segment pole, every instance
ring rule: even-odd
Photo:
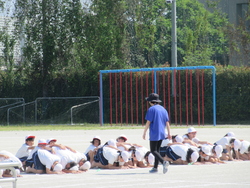
[[[171,12],[172,28],[171,33],[172,39],[172,43],[171,60],[171,67],[177,67],[177,41],[176,26],[177,28],[176,23],[176,0],[173,0],[172,3],[172,14]],[[175,88],[174,81],[174,75],[172,71],[172,96],[175,97],[176,97],[175,95],[176,93],[174,91],[174,86]]]
[[[172,22],[172,29],[171,33],[172,37],[172,49],[171,66],[173,67],[177,67],[177,36],[176,27],[177,29],[176,20],[176,0],[173,0],[172,3],[172,12],[171,16]]]

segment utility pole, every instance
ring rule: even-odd
[[[176,0],[167,0],[167,3],[171,3],[172,4],[171,17],[172,24],[171,35],[172,39],[171,52],[171,67],[177,67],[177,32],[176,15]],[[176,84],[174,74],[174,69],[172,72],[172,96],[175,97],[176,97]]]
[[[171,33],[172,37],[172,50],[171,63],[171,67],[177,67],[177,33],[176,16],[176,0],[172,0],[172,12],[171,16],[172,24],[172,29]]]

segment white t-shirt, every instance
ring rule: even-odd
[[[199,139],[196,137],[192,138],[191,140],[197,144],[199,143],[200,139]],[[187,134],[183,135],[183,139],[186,140],[184,139],[189,139],[187,135],[185,135]]]
[[[124,143],[123,143],[126,148],[125,150],[125,148],[122,146],[118,146],[117,148],[121,151],[126,151],[127,148],[127,151],[131,146],[131,145]]]
[[[172,145],[170,146],[174,153],[181,157],[181,160],[186,161],[187,152],[189,148],[189,147],[185,145]]]
[[[75,153],[71,151],[70,151],[73,157],[74,161],[74,162],[79,163],[81,159],[83,159],[87,160],[87,158],[85,154],[83,153],[79,153],[81,152],[76,151],[76,153]]]
[[[214,143],[218,144],[216,145],[222,145],[223,149],[226,149],[226,146],[229,146],[231,144],[229,143],[230,141],[233,137],[226,137],[228,136],[224,137]]]
[[[84,153],[85,155],[91,150],[92,151],[97,147],[92,144],[90,145],[89,146]]]
[[[28,158],[27,159],[27,160],[32,159],[33,154],[40,149],[42,149],[40,147],[36,146],[29,154]]]
[[[30,147],[30,146],[26,144],[23,144],[19,149],[16,154],[17,159],[18,158],[27,157],[29,156],[30,150],[27,149]]]
[[[161,148],[162,147],[168,146],[169,143],[172,143],[172,140],[166,139],[164,139],[161,144]]]
[[[38,153],[38,156],[42,164],[46,166],[46,168],[51,169],[51,167],[54,163],[56,161],[60,161],[60,158],[56,155],[53,154],[46,150],[40,149],[39,149],[37,153]]]
[[[248,141],[242,141],[241,147],[240,148],[240,152],[241,154],[248,153],[250,153],[248,151],[249,145],[250,147],[250,142]]]
[[[103,156],[106,157],[104,158],[108,160],[108,163],[113,165],[114,162],[117,161],[119,154],[117,151],[117,150],[114,149],[106,146],[104,146],[103,149]]]
[[[136,150],[140,151],[141,153],[142,151],[143,157],[144,159],[145,154],[150,150],[148,149],[147,148],[142,146],[143,147],[137,147],[136,145]]]
[[[77,162],[75,161],[74,160],[73,154],[70,150],[66,149],[62,149],[58,147],[53,147],[53,151],[54,150],[56,155],[59,157],[60,157],[60,163],[62,166],[64,170],[66,166],[66,165],[71,162]]]

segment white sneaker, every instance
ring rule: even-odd
[[[165,174],[168,170],[169,162],[168,161],[164,161],[163,164],[163,173]]]

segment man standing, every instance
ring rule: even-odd
[[[153,173],[157,173],[158,171],[158,166],[159,160],[163,165],[163,173],[165,174],[168,170],[169,163],[162,158],[159,152],[162,141],[166,138],[165,128],[167,128],[168,134],[168,138],[171,139],[170,130],[169,119],[167,110],[162,106],[158,104],[162,101],[160,100],[159,99],[159,95],[155,93],[151,93],[146,99],[149,103],[150,107],[147,112],[146,115],[145,119],[147,120],[143,134],[143,138],[145,141],[147,129],[150,129],[149,134],[150,146],[150,150],[151,152],[155,157],[154,167],[148,172]]]

